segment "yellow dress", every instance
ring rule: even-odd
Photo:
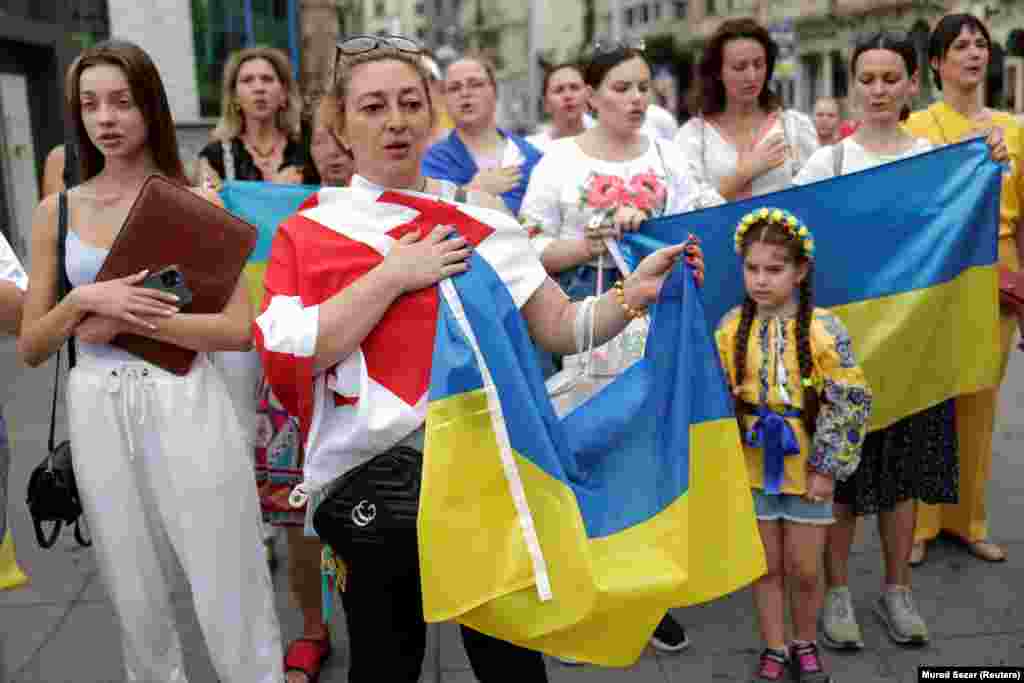
[[[802,419],[796,413],[803,410],[803,391],[797,353],[796,318],[755,318],[751,326],[744,377],[737,380],[734,353],[740,320],[740,310],[739,306],[723,318],[716,332],[716,340],[727,379],[738,401],[753,406],[765,406],[777,415],[784,415],[799,444],[800,453],[785,457],[780,492],[797,495],[805,494],[807,468],[834,475],[838,481],[847,479],[858,466],[872,399],[864,374],[853,356],[850,338],[839,318],[826,309],[815,308],[809,332],[814,385],[821,397],[821,405],[813,439],[809,438]],[[766,489],[764,449],[750,444],[752,431],[759,417],[745,413],[741,418],[745,454],[752,488]]]
[[[915,542],[929,540],[937,536],[940,530],[946,530],[970,542],[986,539],[988,534],[985,500],[987,484],[991,473],[992,443],[998,397],[998,387],[958,397],[955,402],[957,436],[959,443],[960,478],[958,504],[929,505],[918,503]],[[1002,128],[1012,163],[1012,171],[1004,176],[1002,189],[998,248],[1000,264],[1014,271],[1020,268],[1016,243],[1016,228],[1024,198],[1024,131],[1014,115],[1002,112],[992,112],[992,123]],[[913,113],[905,124],[907,131],[917,137],[925,138],[936,144],[947,144],[956,142],[990,125],[972,121],[942,101],[925,110]],[[1000,322],[1000,340],[992,342],[989,352],[1001,355],[1000,383],[1004,377],[1017,323],[1015,315],[1003,311]]]

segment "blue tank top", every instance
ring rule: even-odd
[[[65,240],[66,256],[66,273],[72,287],[93,283],[110,249],[93,246],[82,240],[73,229],[69,229]],[[76,342],[80,359],[89,359],[105,361],[140,361],[137,357],[123,350],[107,344],[92,344],[80,342]]]

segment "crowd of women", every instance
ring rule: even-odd
[[[33,228],[31,274],[26,275],[5,243],[0,254],[0,330],[17,333],[21,360],[36,367],[72,339],[80,352],[66,389],[75,469],[101,572],[117,612],[128,680],[186,681],[162,557],[173,551],[184,569],[217,674],[223,681],[315,681],[332,648],[322,609],[319,539],[304,532],[305,511],[286,500],[302,479],[331,481],[395,445],[423,449],[424,406],[408,408],[392,442],[380,443],[381,421],[394,419],[369,405],[354,411],[340,388],[362,345],[389,314],[407,315],[395,302],[467,270],[473,246],[448,225],[390,240],[378,259],[315,302],[297,293],[326,269],[348,269],[300,250],[310,224],[299,214],[280,225],[266,275],[266,295],[256,319],[243,282],[219,315],[183,314],[174,296],[139,285],[147,273],[96,283],[96,275],[146,177],[160,173],[218,204],[217,190],[232,180],[350,187],[374,201],[386,192],[469,203],[497,230],[526,231],[517,253],[498,271],[520,309],[549,375],[579,350],[577,330],[592,328],[597,345],[615,337],[656,299],[664,275],[683,258],[703,277],[702,250],[685,235],[623,274],[610,253],[615,241],[653,217],[691,211],[873,167],[980,134],[986,136],[994,159],[1012,161],[1003,186],[999,234],[1000,264],[1019,269],[1022,132],[1013,118],[980,105],[991,41],[983,22],[961,13],[937,22],[925,65],[904,36],[883,32],[859,40],[850,58],[851,94],[859,112],[856,130],[841,138],[834,102],[819,102],[814,119],[785,108],[771,86],[778,50],[767,31],[752,20],[725,21],[704,48],[688,123],[656,126],[651,65],[637,44],[597,44],[582,63],[552,67],[542,87],[551,126],[526,139],[496,125],[496,72],[483,56],[467,55],[440,71],[416,42],[396,36],[358,36],[341,41],[331,82],[303,122],[303,102],[286,59],[276,50],[256,48],[235,53],[225,68],[221,119],[189,176],[180,158],[161,76],[143,49],[112,40],[86,49],[67,71],[67,105],[79,145],[52,154]],[[853,602],[848,564],[858,518],[877,513],[885,578],[873,607],[895,643],[921,645],[930,638],[911,589],[911,565],[924,561],[927,542],[945,530],[983,561],[1003,561],[1006,552],[989,539],[985,503],[998,387],[948,401],[865,436],[873,396],[840,318],[814,305],[812,278],[828,276],[830,264],[816,262],[812,228],[787,211],[767,205],[733,227],[747,298],[717,326],[716,341],[736,403],[767,571],[752,587],[764,648],[753,668],[753,680],[831,681],[817,644],[856,649],[865,646]],[[426,644],[415,538],[408,543],[344,556],[349,681],[418,681]],[[462,627],[463,644],[478,680],[548,680],[541,654]],[[305,621],[302,638],[282,646],[267,560],[276,527],[286,527],[291,588]],[[124,332],[202,351],[186,376],[174,376],[111,345]],[[373,221],[321,191],[308,201],[326,226]],[[690,644],[685,629],[667,614],[650,638],[661,651],[678,651]],[[923,69],[929,68],[944,97],[926,110],[907,115]],[[792,438],[795,457],[785,458],[761,438],[763,422],[775,419]],[[1004,311],[996,346],[1004,370],[1019,319]],[[785,640],[786,579],[792,581],[792,640]],[[283,353],[293,360],[286,372],[270,372]],[[59,171],[68,164],[81,171],[78,185]],[[57,296],[62,277],[71,283],[67,297]]]

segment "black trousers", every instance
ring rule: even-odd
[[[359,550],[345,556],[348,572],[343,600],[350,645],[349,683],[417,683],[420,677],[426,644],[426,624],[424,620],[416,537],[413,533],[381,550]],[[461,630],[464,646],[476,678],[482,683],[502,683],[511,680],[523,683],[546,683],[548,679],[541,654],[488,636],[463,626]]]

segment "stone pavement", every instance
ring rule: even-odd
[[[993,537],[1008,545],[1009,562],[992,566],[973,559],[949,540],[932,544],[927,563],[915,572],[915,596],[934,638],[928,647],[911,651],[892,644],[870,609],[882,579],[879,545],[873,522],[861,529],[853,558],[852,579],[856,607],[865,634],[866,650],[850,655],[825,653],[837,683],[913,683],[918,665],[1024,665],[1024,527],[1016,515],[1024,515],[1024,354],[1015,354],[1004,390],[990,494]],[[21,369],[12,364],[13,344],[0,341],[0,398],[8,398],[5,411],[11,430],[13,457],[9,511],[20,564],[32,580],[25,587],[0,593],[0,683],[110,683],[122,681],[118,627],[98,578],[90,551],[76,549],[69,533],[49,552],[37,548],[23,499],[28,472],[44,455],[53,366],[32,370]],[[693,646],[681,655],[658,655],[649,650],[631,669],[568,667],[549,661],[552,683],[730,682],[747,680],[760,648],[750,593],[746,590],[710,604],[674,611],[689,630]],[[423,680],[430,683],[471,683],[473,679],[455,626],[447,624],[432,628]],[[191,683],[216,683],[190,603],[190,593],[178,574],[174,597]],[[283,632],[288,639],[300,635],[301,618],[288,604],[285,567],[274,574]],[[324,683],[344,682],[347,659],[343,618],[334,621],[336,651],[321,679]],[[286,550],[282,537],[277,549]],[[440,661],[433,654],[439,645]]]

